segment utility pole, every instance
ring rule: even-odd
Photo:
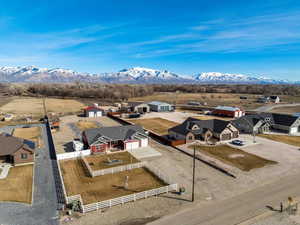
[[[195,158],[196,154],[195,151],[195,147],[194,145],[193,160],[193,174],[192,189],[192,202],[194,202],[194,196],[195,182]]]

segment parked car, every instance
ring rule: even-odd
[[[234,145],[243,146],[244,144],[244,142],[240,140],[234,140],[230,143]]]

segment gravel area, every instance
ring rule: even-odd
[[[279,214],[281,213],[277,213],[267,218],[263,219],[260,221],[253,223],[250,224],[253,225],[300,225],[300,220],[296,221],[297,216],[289,216],[289,215],[285,213]]]

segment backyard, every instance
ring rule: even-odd
[[[138,124],[145,128],[146,129],[151,131],[159,135],[164,135],[168,134],[168,129],[177,125],[178,125],[178,123],[168,120],[160,118],[151,118],[147,119],[132,119],[127,121],[131,122],[135,124]]]
[[[113,174],[109,174],[95,177],[92,178],[86,175],[85,171],[82,164],[79,159],[72,160],[60,161],[61,168],[64,182],[66,189],[67,195],[70,196],[80,194],[83,200],[83,203],[86,204],[93,203],[110,199],[119,197],[160,187],[166,185],[162,181],[151,173],[145,168],[139,168],[128,171],[125,171]],[[126,176],[129,176],[128,183],[128,188],[124,188],[124,185]]]
[[[267,134],[259,134],[258,136],[269,139],[275,141],[280,142],[291,145],[295,146],[300,147],[300,136],[293,136],[283,135]]]
[[[96,121],[87,121],[81,120],[77,122],[76,125],[80,131],[82,131],[93,128],[98,128],[99,126]]]
[[[19,202],[26,203],[30,204],[32,200],[32,194],[33,172],[33,165],[27,165],[25,166],[19,166],[10,168],[10,169],[9,173],[7,177],[3,179],[0,179],[0,201],[4,201]]]
[[[277,107],[271,110],[271,112],[275,113],[279,113],[290,114],[299,113],[300,111],[300,107],[299,105],[297,106],[289,106],[281,107]]]
[[[31,127],[27,128],[15,128],[13,132],[13,136],[28,140],[32,141],[33,142],[39,147],[41,147],[42,143],[41,142],[41,127]]]
[[[102,155],[93,155],[85,157],[90,166],[94,171],[97,170],[109,168],[117,166],[121,166],[139,162],[139,161],[128,152],[119,152],[121,153],[117,153]],[[110,164],[109,161],[111,160],[119,160],[119,163],[117,164]]]
[[[231,146],[225,145],[210,146],[194,145],[190,145],[189,148],[192,149],[195,147],[197,151],[198,151],[210,157],[212,157],[224,163],[235,167],[240,169],[244,171],[249,171],[256,168],[261,168],[270,165],[276,164],[277,162],[265,159],[256,155],[248,153],[239,149],[230,147]]]

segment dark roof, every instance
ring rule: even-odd
[[[215,133],[221,133],[230,123],[230,121],[218,120],[219,119],[207,120],[200,120],[190,117],[187,119],[181,124],[169,129],[169,131],[171,131],[185,135],[190,132],[194,133],[195,134],[199,134],[203,133],[208,130],[210,130]],[[199,128],[200,129],[192,130],[193,125],[195,125],[196,124]]]
[[[270,99],[276,100],[275,99],[279,98],[279,96],[273,96],[275,95],[271,96],[270,95]]]
[[[261,114],[246,115],[237,119],[232,122],[239,130],[244,130],[252,131],[253,127],[260,121],[262,121],[271,125],[277,125],[290,126],[294,124],[297,119],[299,119],[299,117],[294,116],[285,114],[267,113],[259,113]]]
[[[9,135],[4,133],[5,134],[0,134],[0,147],[1,145],[0,152],[0,156],[12,155],[13,154],[23,147],[30,151],[34,151],[33,150],[29,145],[26,140]]]
[[[144,104],[149,105],[147,103],[141,102],[128,102],[128,106],[133,107],[135,107],[139,105]]]
[[[145,134],[144,130],[143,129],[140,125],[128,125],[124,126],[104,127],[98,128],[94,128],[83,131],[86,136],[89,145],[90,144],[91,144],[98,140],[98,138],[102,137],[103,136],[107,137],[113,140],[126,140],[131,138],[134,134],[138,133]]]

